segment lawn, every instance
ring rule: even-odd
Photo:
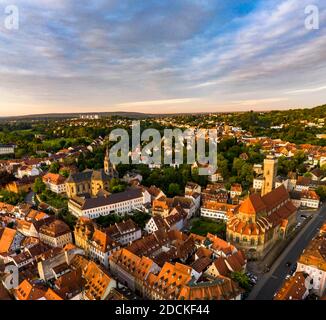
[[[219,222],[203,218],[197,218],[192,221],[191,226],[190,232],[203,236],[206,236],[208,232],[209,233],[216,235],[223,239],[225,239],[226,229],[226,224],[223,222]]]
[[[45,190],[40,196],[40,200],[44,202],[52,207],[56,209],[62,209],[67,208],[67,202],[68,202],[67,198],[52,192],[48,190]]]

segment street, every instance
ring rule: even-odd
[[[286,266],[287,262],[296,263],[299,257],[312,238],[317,234],[318,230],[326,220],[326,206],[323,206],[304,227],[300,232],[287,247],[274,263],[269,272],[263,275],[251,292],[247,299],[248,300],[272,300],[276,291],[280,288],[291,268]]]

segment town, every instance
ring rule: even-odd
[[[326,300],[326,210],[322,203],[326,198],[326,147],[325,124],[326,105],[314,108],[284,111],[175,115],[122,115],[88,114],[60,116],[41,116],[28,119],[0,118],[0,300],[221,300]],[[199,169],[206,165],[196,161],[191,164],[183,163],[159,164],[151,162],[150,155],[141,155],[139,164],[113,164],[109,156],[113,143],[108,137],[113,129],[121,128],[131,133],[135,119],[139,121],[141,132],[151,127],[163,133],[164,129],[212,129],[217,131],[217,170],[207,176],[199,174]],[[176,157],[176,147],[171,145],[170,153]],[[131,150],[128,155],[131,159],[134,155]]]

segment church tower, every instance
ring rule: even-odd
[[[115,177],[116,175],[116,170],[115,165],[112,165],[109,155],[109,150],[107,146],[104,161],[104,170],[105,174],[110,176],[111,177]]]
[[[278,160],[277,159],[274,155],[270,154],[269,156],[268,154],[264,161],[264,182],[262,190],[262,196],[270,192],[274,189],[277,173]]]

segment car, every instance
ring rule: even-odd
[[[300,217],[304,219],[307,219],[309,217],[307,215],[303,214],[301,214]]]
[[[291,262],[287,262],[286,265],[288,267],[289,267],[293,264]]]
[[[288,274],[285,279],[288,280],[291,276],[292,275]]]

